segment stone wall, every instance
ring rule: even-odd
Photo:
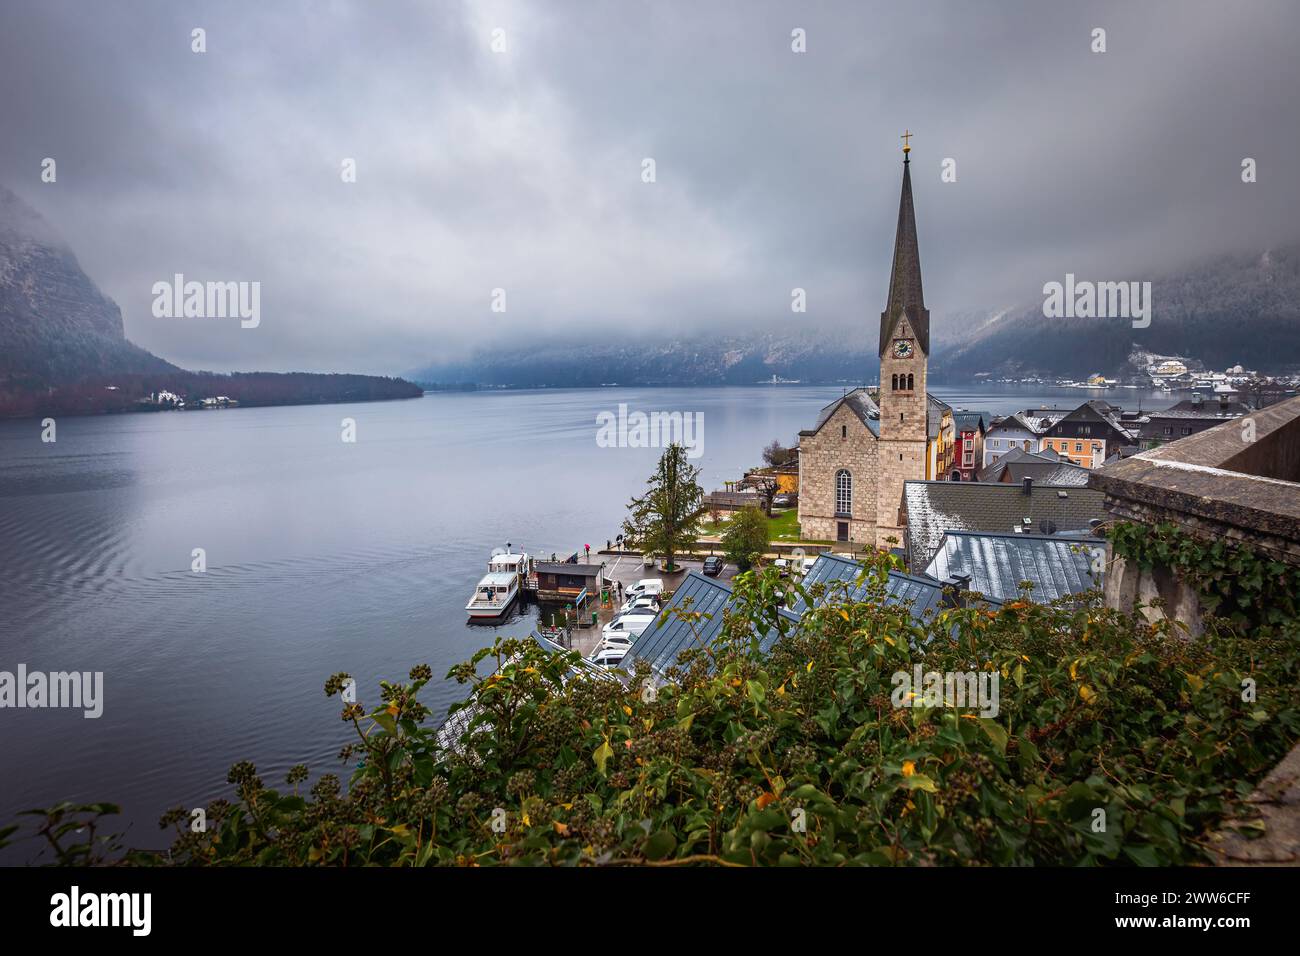
[[[877,441],[868,428],[847,404],[842,404],[815,435],[800,437],[799,518],[802,536],[806,539],[836,541],[837,522],[849,520],[851,540],[858,543],[874,542],[876,538]],[[835,475],[841,468],[849,470],[853,480],[852,513],[850,518],[837,517],[835,511]]]
[[[923,480],[925,471],[925,441],[888,441],[880,440],[878,444],[879,484],[876,518],[876,546],[880,548],[902,547],[906,539],[903,511],[903,494],[905,481]],[[886,539],[895,538],[892,543]]]
[[[1151,525],[1169,522],[1206,542],[1225,540],[1284,563],[1300,565],[1300,484],[1274,476],[1290,473],[1300,458],[1300,397],[1145,452],[1092,472],[1088,486],[1104,491],[1106,509],[1114,519]],[[1105,590],[1107,605],[1127,611],[1157,595],[1169,605],[1163,610],[1143,609],[1148,616],[1164,614],[1184,623],[1193,634],[1201,632],[1200,607],[1194,591],[1170,568],[1132,569],[1110,556]]]

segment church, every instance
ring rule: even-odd
[[[927,466],[931,420],[943,405],[926,396],[930,318],[924,303],[910,173],[910,145],[904,145],[902,188],[887,305],[879,320],[880,387],[877,400],[864,388],[855,389],[823,409],[815,426],[799,434],[799,523],[804,539],[849,542],[858,547],[890,548],[904,542],[903,483],[932,477]]]

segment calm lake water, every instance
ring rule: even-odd
[[[286,769],[302,761],[316,774],[340,769],[336,756],[346,738],[336,702],[321,692],[328,675],[346,670],[357,678],[363,702],[376,700],[379,679],[403,679],[412,664],[430,663],[438,680],[423,697],[439,716],[461,691],[440,677],[500,632],[525,637],[536,615],[534,608],[499,628],[467,625],[463,608],[492,548],[509,541],[535,554],[604,547],[655,465],[659,450],[597,448],[596,414],[617,409],[703,412],[703,482],[710,490],[759,461],[762,447],[775,438],[789,444],[841,390],[836,387],[758,386],[750,388],[553,390],[432,395],[401,402],[62,419],[53,444],[41,443],[39,421],[0,422],[0,671],[103,671],[105,708],[99,720],[68,710],[0,709],[0,825],[18,810],[69,800],[106,800],[123,804],[134,846],[166,845],[155,821],[171,805],[194,807],[230,793],[224,780],[231,763],[251,759],[268,785],[281,786]],[[1171,399],[1146,392],[934,388],[950,404],[1001,413],[1041,404],[1071,407],[1096,394],[1126,406],[1166,407]],[[342,443],[340,420],[356,419],[357,443]],[[194,548],[206,549],[207,573],[189,570]]]

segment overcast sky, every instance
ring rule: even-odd
[[[6,0],[0,13],[0,180],[39,210],[70,243],[88,274],[122,306],[128,337],[165,358],[190,368],[401,372],[494,342],[601,329],[607,336],[861,323],[869,340],[884,304],[900,177],[900,132],[913,130],[913,171],[927,305],[942,316],[1035,301],[1051,278],[1138,279],[1222,251],[1256,251],[1299,237],[1300,5],[1294,2],[771,2],[704,0],[535,0],[531,2],[354,2]],[[151,285],[179,271],[191,279],[260,281],[262,323],[153,318]],[[790,314],[790,289],[807,289],[808,314]],[[1241,183],[1241,158],[1257,159],[1259,183]],[[42,158],[57,159],[57,183],[40,182]],[[192,28],[205,28],[207,53],[191,52]],[[957,182],[940,182],[941,161],[956,159]],[[492,289],[506,289],[506,313],[490,311]],[[1106,53],[1091,52],[1093,27],[1106,29]],[[356,158],[357,182],[341,181],[343,159]],[[791,52],[793,29],[805,29],[807,53]],[[642,183],[643,158],[655,159],[657,182]],[[505,53],[492,52],[493,29],[504,30]]]

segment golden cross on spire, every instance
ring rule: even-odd
[[[904,140],[903,152],[906,154],[910,152],[910,145],[909,140],[915,134],[911,134],[909,130],[905,130],[905,133],[900,138]]]

